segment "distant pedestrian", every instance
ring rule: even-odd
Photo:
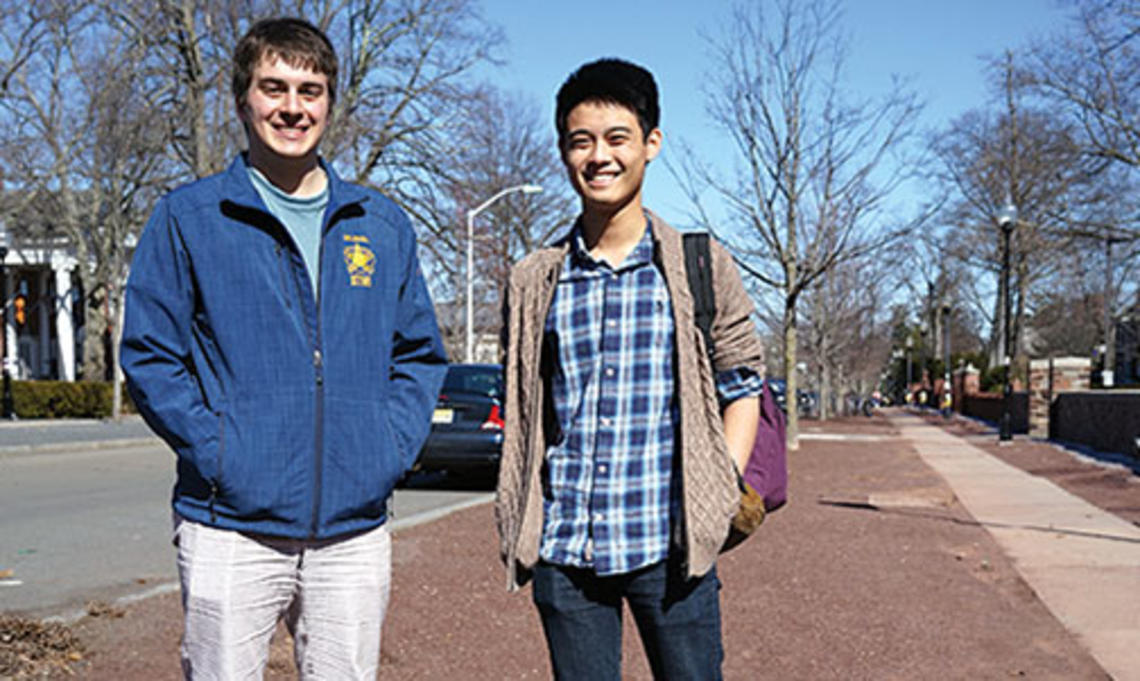
[[[176,451],[178,474],[173,500],[184,618],[181,652],[184,675],[194,679],[260,678],[276,622],[283,616],[294,637],[295,657],[302,679],[363,679],[377,676],[381,625],[388,602],[390,565],[387,503],[396,482],[412,464],[427,432],[446,366],[432,306],[416,256],[416,239],[406,214],[379,193],[344,181],[318,155],[317,146],[328,125],[336,89],[337,58],[327,37],[306,21],[286,18],[256,22],[236,46],[233,68],[233,93],[249,146],[224,172],[174,190],[158,203],[137,248],[128,285],[121,358],[133,399],[148,423]]]
[[[717,314],[712,327],[715,367],[711,366],[694,319],[680,234],[642,206],[643,174],[662,146],[656,83],[649,71],[624,61],[608,58],[581,66],[562,86],[557,95],[556,123],[560,153],[571,183],[581,200],[581,213],[569,233],[552,246],[533,253],[512,269],[505,310],[506,423],[498,490],[497,519],[512,589],[533,578],[533,598],[541,616],[555,677],[595,681],[621,678],[621,608],[628,602],[656,679],[720,679],[723,654],[715,561],[740,500],[739,480],[756,432],[763,372],[761,347],[750,318],[753,308],[729,253],[713,243],[712,268]]]

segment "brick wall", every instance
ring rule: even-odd
[[[1086,391],[1061,393],[1054,396],[1051,412],[1050,427],[1050,437],[1057,440],[1081,444],[1102,452],[1110,452],[1137,457],[1135,439],[1140,436],[1140,390],[1092,390]]]
[[[964,395],[961,402],[963,414],[995,424],[999,424],[1004,407],[1004,399],[1000,393],[977,393]],[[1029,401],[1027,392],[1020,391],[1011,393],[1010,400],[1011,431],[1016,434],[1029,432]]]

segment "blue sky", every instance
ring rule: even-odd
[[[717,142],[703,108],[699,85],[710,63],[701,31],[716,33],[730,13],[730,0],[679,1],[667,0],[578,0],[570,2],[519,2],[515,0],[482,0],[487,18],[503,27],[507,36],[506,65],[487,74],[504,87],[532,97],[549,121],[553,116],[553,97],[562,80],[578,65],[602,56],[620,56],[652,69],[661,90],[662,128],[666,136],[665,154],[669,153],[669,139],[679,137],[714,154],[727,146]],[[855,0],[845,3],[843,26],[851,41],[847,67],[850,87],[871,96],[887,92],[893,75],[904,76],[927,105],[919,125],[929,129],[939,128],[964,111],[985,105],[988,97],[981,57],[1024,45],[1029,38],[1064,27],[1070,10],[1052,0],[957,0],[953,2],[926,2],[922,0]],[[665,168],[660,166],[649,170],[645,192],[646,204],[680,223],[687,206]],[[897,198],[904,205],[917,201],[918,188],[910,187]]]

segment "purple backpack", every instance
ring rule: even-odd
[[[763,497],[765,512],[770,513],[785,505],[787,497],[786,417],[776,404],[766,380],[760,398],[760,413],[754,445],[742,475],[742,481]],[[711,328],[716,309],[712,280],[709,247],[709,235],[705,233],[685,233],[683,237],[685,263],[690,291],[694,299],[695,322],[704,337],[711,360],[712,347]],[[796,401],[792,398],[793,409]]]

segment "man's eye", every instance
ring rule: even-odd
[[[318,87],[313,87],[309,88],[303,88],[301,91],[301,95],[305,97],[315,99],[320,97],[324,92],[322,88]]]

